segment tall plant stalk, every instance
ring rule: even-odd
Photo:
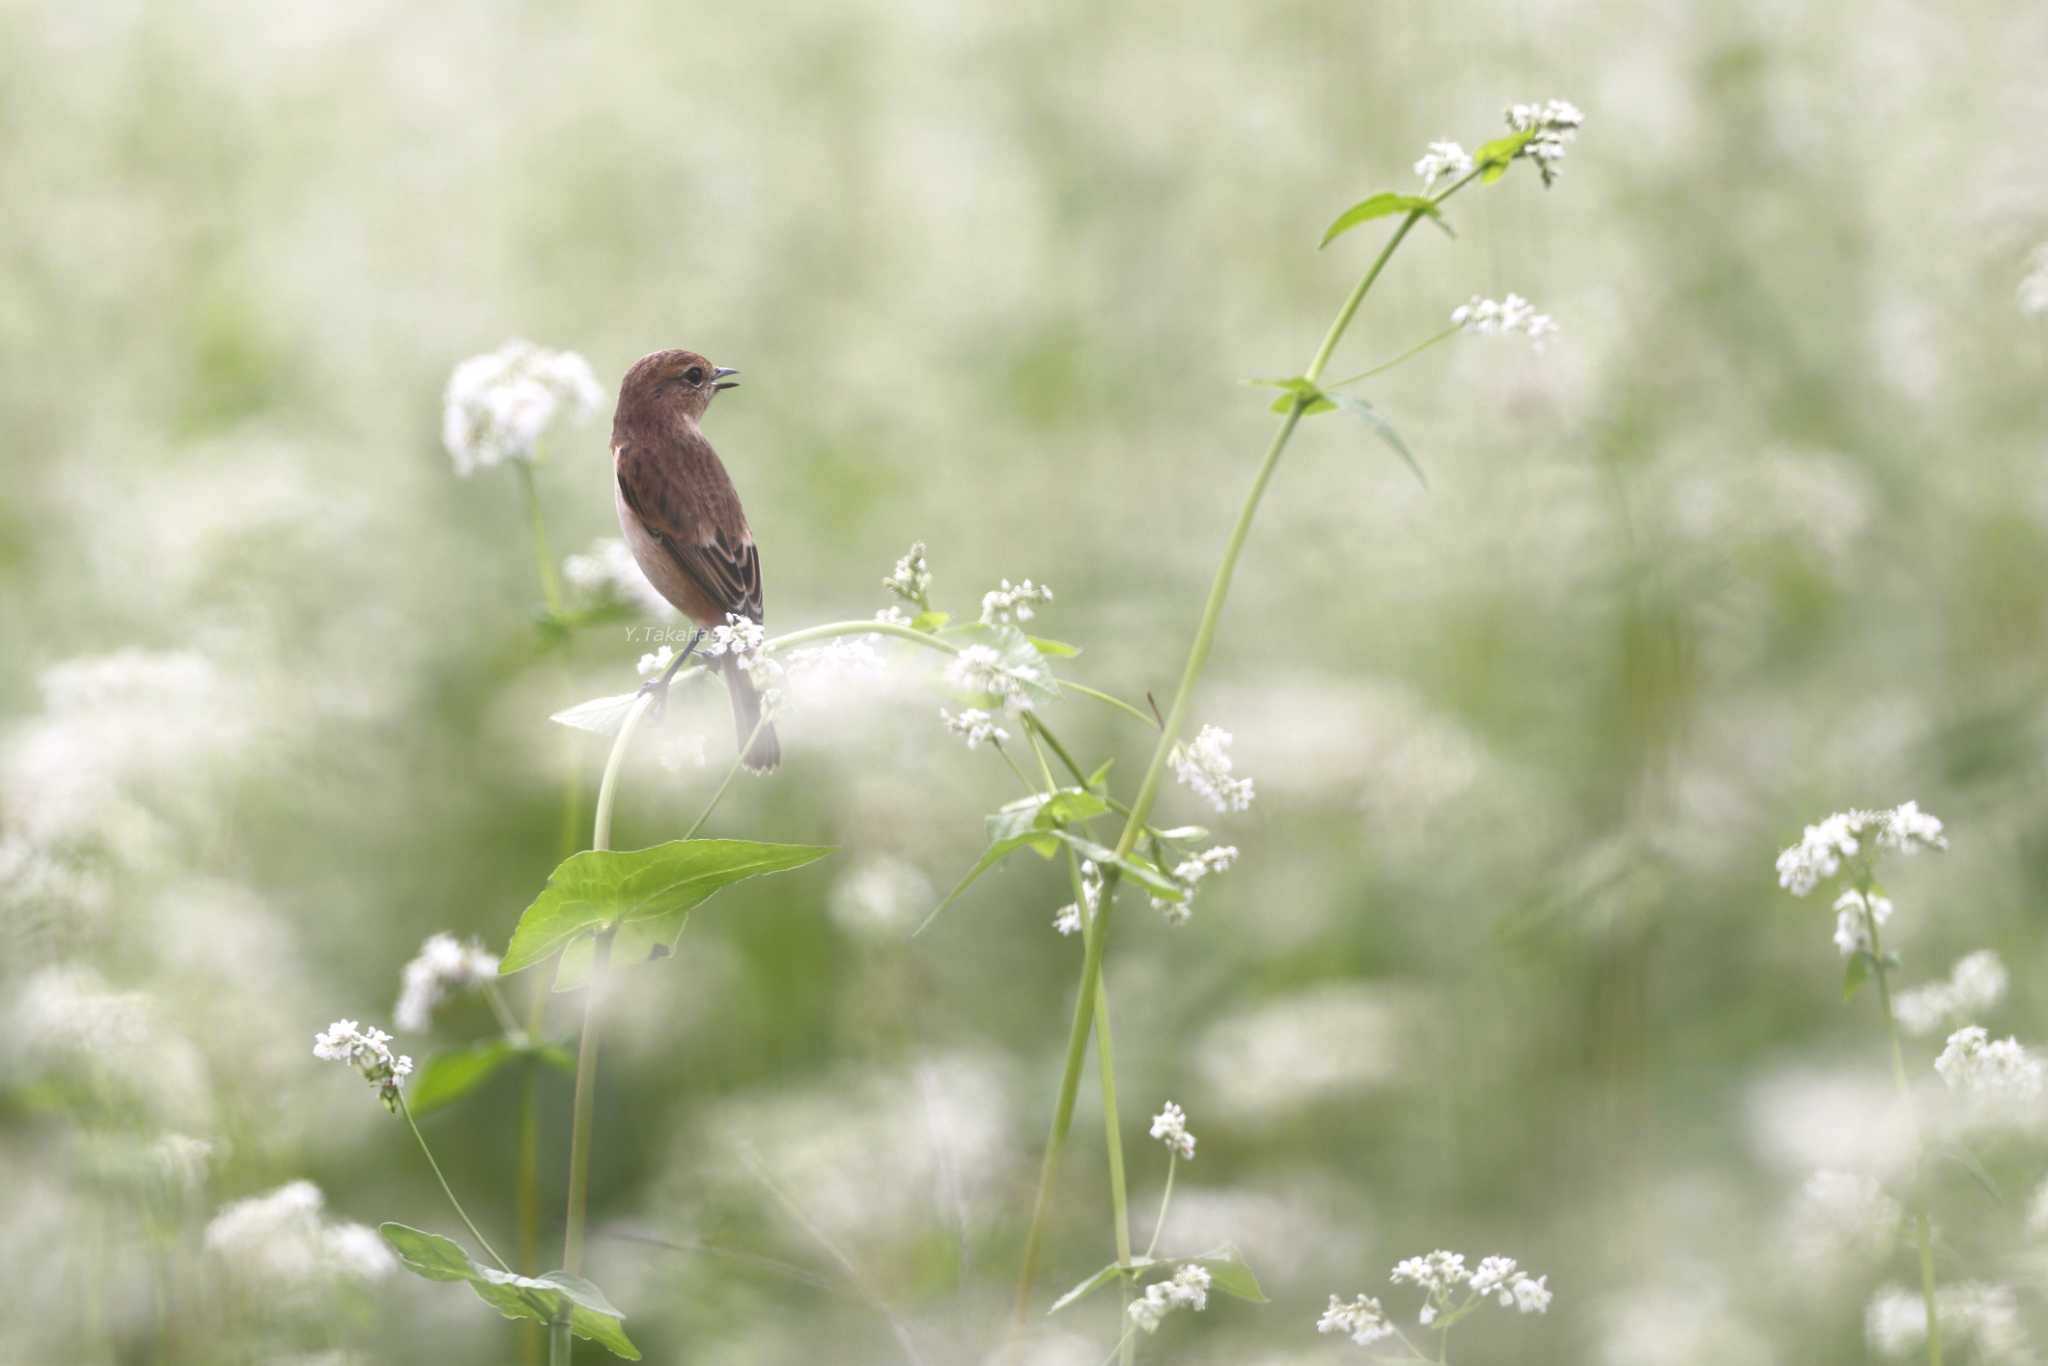
[[[1304,374],[1309,392],[1294,392],[1264,453],[1226,543],[1155,747],[1115,848],[1117,858],[1128,857],[1144,830],[1168,761],[1185,724],[1194,688],[1211,650],[1236,567],[1266,489],[1335,352],[1363,302],[1398,247],[1429,210],[1419,208],[1408,211],[1334,317]],[[1031,1223],[1027,1231],[1015,1302],[1015,1314],[1020,1324],[1029,1311],[1042,1251],[1044,1226],[1056,1184],[1059,1160],[1071,1122],[1082,1062],[1102,991],[1102,973],[1116,883],[1116,869],[1106,869],[1100,909],[1087,926],[1081,977],[1066,1054],[1066,1062],[1045,1149]],[[1113,1215],[1119,1260],[1129,1262],[1128,1212],[1119,1181],[1113,1180]],[[1099,1051],[1107,1094],[1113,1094],[1113,1052],[1104,1029]],[[1481,174],[1475,169],[1433,198],[1438,205]],[[1121,1176],[1121,1149],[1113,1137],[1112,1178]],[[1111,1110],[1104,1118],[1113,1135],[1117,1118]],[[1130,1356],[1130,1338],[1126,1333],[1125,1360]]]
[[[1874,893],[1867,873],[1858,883],[1880,1008],[1888,1040],[1893,1076],[1900,1103],[1912,1127],[1916,1165],[1920,1162],[1918,1125],[1912,1109],[1912,1096],[1902,1046],[1877,919],[1872,909]],[[1916,1238],[1925,1321],[1929,1366],[1943,1366],[1943,1350],[1939,1327],[1931,1223],[1925,1191],[1917,1173],[1910,1204]]]
[[[605,926],[594,935],[591,971],[585,990],[584,1013],[575,1076],[562,1268],[574,1276],[582,1273],[587,1214],[587,1201],[596,1080],[601,1036],[603,998],[608,985],[614,926]],[[620,726],[601,779],[593,825],[592,850],[607,851],[611,848],[611,826],[618,778],[632,738],[654,696],[645,693],[634,700]],[[572,1347],[570,1327],[566,1314],[549,1326],[550,1366],[568,1366]]]

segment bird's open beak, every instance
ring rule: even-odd
[[[720,391],[732,388],[738,387],[738,381],[727,378],[739,374],[737,369],[726,367],[716,367],[713,372],[714,380],[722,381],[714,384],[714,389]]]

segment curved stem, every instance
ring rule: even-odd
[[[1327,389],[1341,388],[1388,371],[1455,335],[1462,330],[1459,326],[1453,325],[1389,360],[1359,373],[1323,386]]]
[[[1867,873],[1859,879],[1865,928],[1869,938],[1878,998],[1888,1038],[1894,1082],[1913,1133],[1916,1155],[1918,1147],[1918,1127],[1912,1108],[1911,1092],[1888,977],[1889,969],[1885,961],[1877,920],[1871,909],[1871,882]],[[1916,1173],[1911,1203],[1918,1249],[1929,1366],[1943,1366],[1943,1349],[1940,1337],[1930,1215],[1921,1176]]]
[[[1143,1255],[1149,1259],[1154,1255],[1164,1227],[1170,1204],[1178,1162],[1178,1152],[1170,1151],[1168,1173],[1152,1236]]]
[[[502,1259],[470,1218],[457,1198],[427,1144],[401,1091],[396,1093],[397,1105],[426,1158],[428,1164],[447,1198],[464,1225],[485,1253],[502,1270],[509,1272],[513,1269]]]
[[[1265,452],[1227,540],[1159,738],[1115,848],[1116,857],[1127,857],[1143,832],[1169,756],[1184,725],[1194,686],[1209,654],[1237,564],[1264,493],[1305,410],[1307,402],[1299,397],[1286,411]],[[1079,1073],[1101,980],[1102,961],[1116,874],[1114,866],[1106,870],[1101,912],[1087,943],[1066,1062],[1026,1242],[1016,1301],[1020,1321],[1032,1293],[1046,1216],[1079,1081]],[[1364,300],[1399,245],[1425,214],[1414,210],[1403,219],[1339,309],[1304,374],[1313,386],[1319,379]],[[1439,204],[1480,173],[1477,169],[1435,197]]]
[[[563,597],[556,567],[550,550],[532,462],[525,460],[515,460],[527,514],[537,573],[546,605],[551,616],[560,617],[563,612]]]

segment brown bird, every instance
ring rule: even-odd
[[[734,369],[713,366],[704,356],[685,350],[664,350],[645,356],[631,367],[622,382],[613,428],[617,512],[625,540],[644,574],[665,599],[702,629],[722,625],[731,614],[759,623],[763,620],[763,589],[759,555],[733,482],[699,424],[716,393],[736,386]],[[774,769],[781,759],[774,727],[761,722],[760,698],[752,680],[728,652],[717,659],[730,697],[743,762],[756,772]],[[697,643],[695,637],[658,684],[657,699],[666,697],[666,683]]]

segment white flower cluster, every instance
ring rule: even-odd
[[[970,751],[985,743],[999,745],[1010,738],[1009,733],[997,724],[990,712],[975,708],[968,708],[954,714],[942,707],[939,714],[946,729],[963,740]]]
[[[1366,1347],[1394,1334],[1396,1329],[1385,1313],[1379,1299],[1362,1294],[1347,1303],[1333,1294],[1329,1299],[1329,1305],[1317,1322],[1317,1332],[1324,1334],[1337,1333],[1347,1335],[1355,1345]]]
[[[1153,896],[1152,904],[1170,924],[1183,925],[1190,919],[1198,884],[1210,874],[1226,871],[1236,862],[1238,855],[1237,847],[1218,845],[1180,862],[1173,870],[1174,879],[1183,885],[1185,895],[1181,901],[1175,902]]]
[[[1003,653],[990,645],[977,644],[964,647],[946,667],[944,679],[949,686],[963,692],[1000,700],[1012,715],[1030,710],[1034,704],[1026,686],[1042,682],[1043,675],[1029,668],[1007,664]]]
[[[1534,132],[1517,157],[1526,157],[1536,162],[1544,185],[1551,186],[1558,173],[1558,164],[1584,124],[1584,116],[1574,105],[1562,100],[1553,99],[1540,104],[1513,104],[1505,112],[1506,124],[1513,133]]]
[[[757,666],[758,657],[767,637],[762,624],[738,614],[728,614],[725,622],[709,628],[699,646],[700,652],[709,657],[731,655],[740,666],[750,671]]]
[[[1870,921],[1881,927],[1888,921],[1893,911],[1893,903],[1882,895],[1850,889],[1843,892],[1833,905],[1838,919],[1833,941],[1845,958],[1860,952],[1868,952],[1871,947]]]
[[[1156,1333],[1163,1319],[1176,1309],[1186,1308],[1198,1313],[1206,1308],[1211,1279],[1210,1273],[1196,1262],[1181,1265],[1171,1279],[1148,1285],[1142,1297],[1132,1301],[1127,1311],[1135,1326],[1148,1334]]]
[[[903,627],[909,627],[913,618],[898,605],[892,604],[877,611],[874,620],[884,624]]]
[[[1498,301],[1475,294],[1467,303],[1454,309],[1451,315],[1451,322],[1468,333],[1488,336],[1521,333],[1527,336],[1534,351],[1541,352],[1549,338],[1558,333],[1557,325],[1550,315],[1537,313],[1529,302],[1518,294],[1510,293]]]
[[[1476,1270],[1468,1269],[1464,1255],[1440,1249],[1427,1255],[1405,1259],[1396,1265],[1389,1277],[1394,1284],[1411,1284],[1422,1290],[1428,1300],[1418,1318],[1424,1327],[1433,1324],[1440,1314],[1454,1307],[1453,1298],[1461,1288],[1468,1288],[1470,1300],[1493,1298],[1498,1304],[1525,1314],[1547,1312],[1553,1294],[1547,1287],[1547,1277],[1531,1277],[1511,1258],[1496,1256],[1484,1257]]]
[[[565,409],[578,421],[588,418],[604,395],[587,361],[575,352],[554,351],[514,338],[494,352],[465,359],[452,372],[444,397],[444,442],[460,477],[508,459],[531,460],[545,431]]]
[[[1154,1117],[1150,1129],[1150,1137],[1161,1142],[1180,1159],[1194,1160],[1197,1138],[1186,1130],[1186,1113],[1176,1104],[1168,1100],[1159,1114]]]
[[[424,1032],[430,1027],[433,1010],[451,991],[473,989],[496,976],[500,959],[473,942],[465,946],[450,935],[438,932],[423,943],[420,953],[403,968],[401,992],[392,1017],[402,1032]]]
[[[670,619],[678,615],[676,609],[664,599],[648,580],[621,538],[598,538],[583,552],[566,556],[561,565],[563,580],[578,597],[603,602],[620,602],[632,604],[645,614]]]
[[[395,1112],[399,1103],[401,1083],[414,1069],[410,1056],[394,1055],[388,1046],[392,1036],[374,1027],[364,1028],[351,1019],[335,1021],[327,1030],[316,1035],[313,1053],[316,1058],[344,1063],[354,1068],[376,1089],[387,1109]]]
[[[1193,741],[1176,744],[1169,756],[1176,778],[1197,795],[1205,799],[1220,813],[1246,811],[1254,799],[1253,779],[1233,777],[1233,762],[1229,753],[1233,740],[1231,733],[1213,725],[1204,725]]]
[[[1941,820],[1920,810],[1916,801],[1909,801],[1889,811],[1853,810],[1834,814],[1817,824],[1807,826],[1800,842],[1780,853],[1776,864],[1780,885],[1796,896],[1804,896],[1841,871],[1843,860],[1862,854],[1866,838],[1878,848],[1910,855],[1924,849],[1946,850],[1948,843]]]
[[[1787,1222],[1788,1240],[1796,1256],[1807,1264],[1823,1266],[1847,1259],[1862,1259],[1882,1254],[1890,1248],[1901,1227],[1903,1207],[1871,1176],[1832,1170],[1815,1171],[1804,1184]]]
[[[1000,581],[1000,587],[983,594],[980,621],[984,624],[1016,624],[1030,621],[1035,616],[1035,605],[1050,604],[1054,599],[1052,590],[1047,585],[1035,585],[1028,577],[1014,587],[1007,578]]]
[[[1099,906],[1104,881],[1098,866],[1091,860],[1082,860],[1080,867],[1080,883],[1081,903],[1069,903],[1056,912],[1053,926],[1063,937],[1083,930],[1081,907],[1084,903],[1088,914],[1091,919]]]
[[[314,1291],[324,1282],[344,1277],[364,1281],[381,1279],[397,1267],[397,1259],[375,1231],[361,1224],[323,1220],[323,1194],[313,1183],[299,1179],[259,1197],[240,1200],[222,1209],[205,1227],[204,1244],[235,1276],[276,1289]]]
[[[1934,1067],[1950,1090],[1971,1100],[2028,1102],[2038,1099],[2043,1092],[2044,1066],[2011,1036],[1994,1042],[1983,1026],[1968,1026],[1950,1035]]]
[[[1895,995],[1894,1011],[1901,1027],[1915,1037],[1932,1035],[1946,1023],[1992,1010],[2003,998],[2008,985],[2008,972],[1995,951],[1983,950],[1968,955],[1955,964],[1947,981],[1927,984]]]
[[[905,555],[899,558],[891,574],[882,580],[883,586],[900,599],[923,610],[929,610],[929,596],[933,580],[928,564],[926,542],[914,542]]]
[[[1972,1345],[1971,1361],[2032,1361],[2014,1292],[2008,1287],[1967,1280],[1941,1288],[1936,1295],[1936,1312],[1944,1340],[1953,1347],[1960,1339]],[[1866,1309],[1865,1328],[1870,1347],[1883,1356],[1902,1357],[1920,1350],[1926,1339],[1926,1308],[1921,1293],[1894,1284],[1876,1292]]]
[[[1424,156],[1414,164],[1414,173],[1423,179],[1425,189],[1432,188],[1438,179],[1452,179],[1464,176],[1473,169],[1473,161],[1460,144],[1453,141],[1438,140],[1429,143]]]

